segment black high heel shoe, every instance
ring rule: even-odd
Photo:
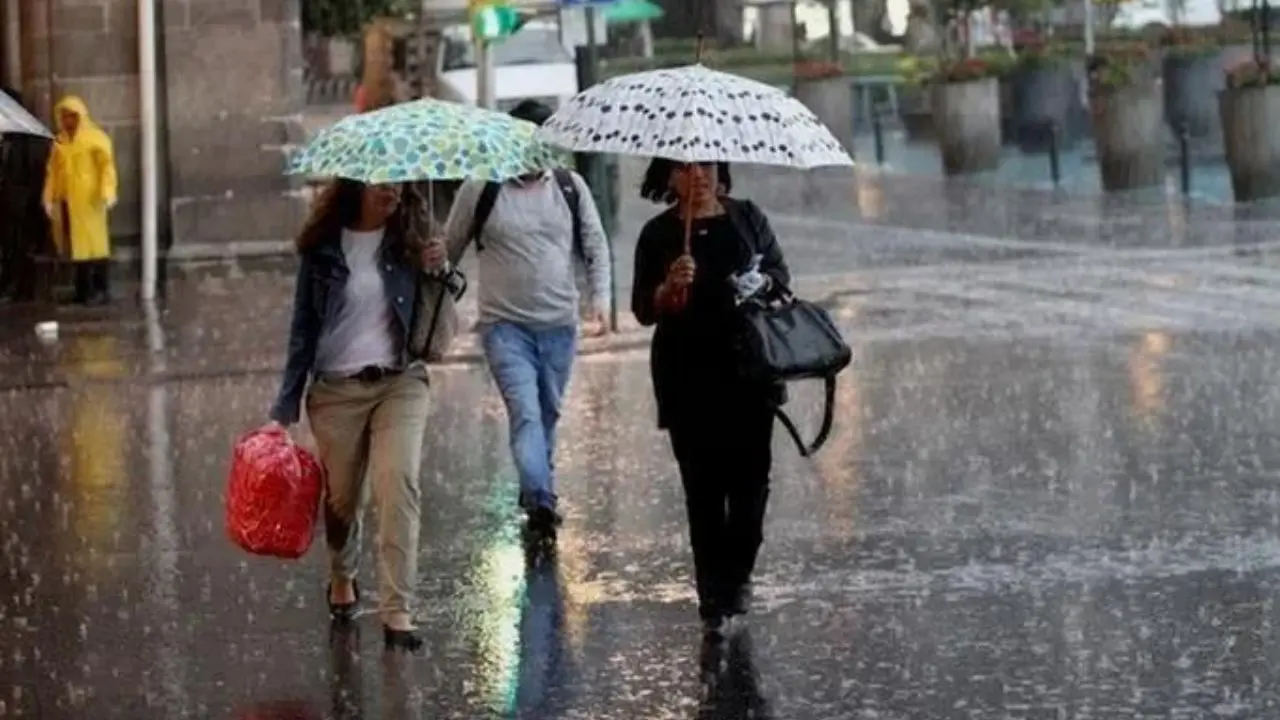
[[[395,630],[384,625],[384,644],[387,650],[403,650],[409,652],[415,652],[419,650],[423,647],[424,643],[422,639],[415,631],[403,630]]]
[[[336,622],[350,622],[354,617],[359,603],[360,595],[358,581],[352,580],[354,600],[349,603],[335,603],[332,599],[332,590],[333,584],[331,580],[326,590],[326,598],[331,619]]]

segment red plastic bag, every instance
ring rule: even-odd
[[[245,433],[236,443],[228,482],[226,500],[226,529],[231,540],[249,553],[296,560],[306,553],[312,542],[321,499],[324,474],[322,466],[313,454],[295,444],[285,429],[276,425]]]

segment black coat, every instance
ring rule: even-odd
[[[631,309],[642,326],[656,325],[650,360],[660,427],[668,428],[675,417],[696,417],[708,409],[732,407],[743,402],[778,405],[786,399],[783,385],[751,385],[737,377],[734,346],[736,313],[732,309],[732,290],[726,277],[708,277],[700,262],[689,304],[679,315],[662,316],[654,306],[654,295],[672,263],[683,253],[684,223],[674,207],[651,219],[642,230],[637,243]],[[790,274],[778,242],[763,211],[751,201],[722,198],[736,243],[721,246],[716,250],[737,254],[729,260],[738,271],[746,269],[754,253],[762,256],[760,270],[779,285],[790,285]],[[695,239],[694,258],[701,252]]]
[[[20,197],[24,203],[32,201],[32,197],[38,199],[43,190],[51,145],[51,141],[45,138],[18,134],[0,136],[0,193],[11,203]]]

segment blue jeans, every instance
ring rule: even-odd
[[[555,436],[564,392],[569,380],[576,351],[577,330],[575,326],[535,329],[509,323],[496,323],[482,327],[482,341],[487,362],[507,409],[511,450],[520,480],[522,505],[527,509],[542,507],[555,509],[554,468]]]

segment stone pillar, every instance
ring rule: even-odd
[[[284,251],[299,227],[307,206],[299,181],[283,176],[288,149],[304,139],[301,118],[303,95],[299,0],[166,0],[163,55],[160,64],[165,74],[167,129],[169,209],[174,240],[170,255],[179,258]]]
[[[855,151],[854,140],[854,79],[845,75],[827,78],[813,79],[803,79],[798,82],[795,91],[795,97],[816,115],[819,120],[829,128],[845,149],[852,155]]]

